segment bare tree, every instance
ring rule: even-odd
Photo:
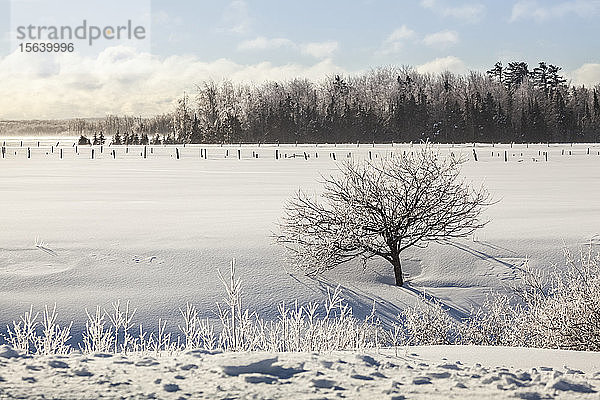
[[[276,240],[290,250],[293,261],[309,275],[316,275],[360,256],[364,262],[373,257],[382,257],[393,265],[397,287],[404,285],[400,255],[403,250],[414,246],[423,247],[429,242],[443,242],[453,238],[465,237],[487,223],[479,218],[484,207],[491,204],[489,194],[483,187],[475,188],[459,177],[460,167],[464,160],[450,155],[444,157],[427,145],[422,148],[404,156],[396,155],[373,162],[347,162],[341,165],[339,175],[323,178],[324,190],[320,199],[311,197],[300,191],[285,205],[285,212]]]

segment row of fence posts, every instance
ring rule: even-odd
[[[541,150],[538,150],[538,156],[542,156],[543,155],[546,162],[548,161],[548,152],[546,151],[542,152]],[[508,163],[509,156],[508,152],[506,149],[504,152],[504,161]],[[477,153],[475,149],[472,149],[473,153],[474,161],[478,162],[478,157]],[[565,154],[565,149],[561,149],[561,155],[564,156]],[[586,153],[588,155],[590,155],[590,149],[588,146]],[[572,155],[572,151],[570,150],[569,149],[568,154],[570,156]],[[490,156],[494,157],[494,151],[492,151]],[[519,157],[523,157],[523,152],[521,152]],[[600,151],[599,150],[596,154],[600,156]],[[498,152],[498,156],[500,156],[500,152]],[[514,153],[513,156],[515,156]],[[369,156],[370,158],[370,153]]]
[[[208,159],[207,148],[200,148],[200,158]],[[2,158],[6,158],[7,149],[5,141],[1,149]],[[145,160],[148,155],[148,150],[147,146],[144,146],[141,155]],[[548,152],[543,152],[538,149],[538,156],[544,156],[545,161],[548,161]],[[282,158],[282,155],[279,149],[275,149],[275,159],[278,160]],[[375,157],[376,159],[378,154],[368,151],[368,159],[371,160]],[[179,148],[175,148],[175,155],[176,159],[181,159],[181,154]],[[472,149],[474,160],[477,162],[479,158],[475,148]],[[508,162],[509,157],[508,150],[504,150],[504,161]],[[237,149],[237,158],[241,160],[242,158],[242,149]],[[91,147],[91,159],[94,159],[96,154],[95,152],[96,148]],[[27,146],[27,158],[31,159],[31,148]],[[329,157],[334,160],[336,160],[336,152],[330,152]],[[253,150],[252,154],[252,158],[259,158],[259,153]],[[62,146],[59,150],[59,156],[61,160],[63,157],[63,150]],[[111,154],[113,159],[116,159],[116,150],[112,149]],[[77,144],[73,144],[76,154],[79,155],[78,146]],[[307,153],[303,152],[303,157],[307,160],[311,156]],[[586,155],[591,155],[589,146],[586,151]],[[53,155],[54,153],[54,145],[52,145],[50,150]],[[565,149],[561,149],[561,156],[565,155]],[[229,157],[229,150],[226,150],[225,158]],[[99,147],[100,153],[103,153],[103,146]],[[125,152],[129,154],[129,147],[126,147]],[[350,151],[347,156],[349,158],[353,155]],[[283,158],[288,158],[287,153],[284,153]],[[149,153],[154,154],[152,146]],[[572,151],[568,150],[568,155],[572,155]],[[494,150],[490,153],[494,158]],[[315,158],[318,158],[318,153],[315,153]],[[56,147],[58,148],[60,142],[57,142]],[[596,153],[600,156],[600,150]],[[521,151],[520,155],[522,158],[523,154]],[[498,152],[498,156],[500,156],[501,152]],[[495,147],[493,143],[491,147]],[[292,156],[295,158],[296,154]]]

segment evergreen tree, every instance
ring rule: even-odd
[[[122,140],[118,128],[113,138],[112,144],[116,145],[120,145],[122,144]]]
[[[485,72],[491,77],[489,78],[491,78],[499,83],[504,83],[504,76],[503,74],[504,70],[502,62],[501,63],[500,61],[495,64],[493,68]]]
[[[527,63],[523,62],[510,62],[506,68],[504,73],[505,79],[504,83],[508,88],[513,90],[526,81],[529,75],[529,71]]]
[[[90,145],[90,140],[86,137],[83,135],[81,135],[78,141],[78,145]]]
[[[202,141],[202,134],[200,129],[199,122],[197,116],[197,114],[194,114],[194,118],[191,130],[190,142],[196,144],[201,143]]]
[[[594,121],[596,122],[600,122],[600,103],[598,97],[598,92],[595,88],[593,91],[593,107]]]
[[[132,145],[139,145],[140,143],[140,141],[137,133],[133,132],[132,133],[130,137],[130,141]]]

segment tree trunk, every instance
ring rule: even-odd
[[[395,279],[396,285],[397,286],[402,287],[404,282],[401,265],[400,259],[399,255],[393,255],[392,258],[392,263],[394,270]]]

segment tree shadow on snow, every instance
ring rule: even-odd
[[[328,292],[332,292],[339,286],[343,300],[352,307],[353,316],[359,319],[363,320],[371,315],[373,311],[374,306],[376,315],[385,327],[391,327],[393,323],[397,323],[397,315],[401,312],[402,307],[392,303],[380,296],[364,292],[356,288],[351,287],[347,285],[343,285],[324,277],[317,277],[312,279],[318,284],[316,286],[321,293],[324,299],[327,299]]]
[[[353,308],[353,314],[356,318],[363,319],[371,315],[374,303],[377,316],[385,327],[389,327],[398,322],[397,315],[406,307],[413,303],[399,299],[393,303],[388,299],[373,293],[365,291],[347,284],[340,284],[333,279],[322,276],[318,276],[310,279],[317,285],[310,285],[292,274],[288,274],[295,280],[313,291],[319,291],[324,300],[339,284],[344,300]],[[395,287],[395,279],[392,274],[391,269],[389,274],[374,271],[376,281],[388,288],[392,287],[409,295],[412,299],[423,298],[428,301],[435,301],[441,304],[453,318],[460,321],[468,317],[471,310],[458,306],[447,300],[436,296],[427,290],[426,286],[420,286],[415,282],[411,282],[411,277],[421,274],[420,259],[412,259],[408,261],[416,261],[414,268],[407,268],[411,274],[402,287]],[[464,243],[455,241],[446,243],[479,259],[498,264],[512,271],[521,270],[525,257],[519,257],[517,253],[509,249],[486,242],[475,242],[491,251],[487,252],[483,249]],[[513,254],[506,258],[491,254],[494,250]],[[490,289],[482,286],[482,290]]]
[[[516,263],[512,263],[491,254],[475,248],[464,243],[454,242],[447,242],[446,244],[468,253],[474,256],[483,260],[496,262],[512,270],[520,270],[522,266],[522,262]],[[524,257],[519,257],[516,252],[508,249],[485,242],[476,242],[484,246],[489,247],[495,250],[499,250],[508,251],[514,254],[513,255],[512,259],[521,261],[525,259]]]

